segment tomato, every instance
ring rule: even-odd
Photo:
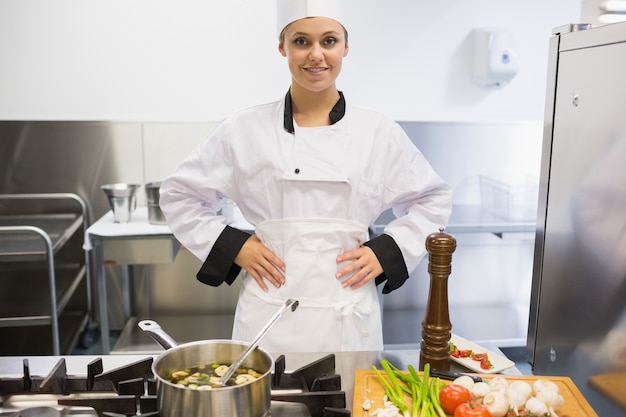
[[[459,404],[465,403],[471,400],[471,394],[469,390],[463,386],[456,384],[448,384],[441,389],[439,394],[439,398],[440,404],[443,410],[448,414],[452,415]]]
[[[455,409],[454,413],[454,417],[491,417],[489,410],[483,405],[479,403],[473,401],[469,401],[461,404]]]
[[[483,369],[489,369],[493,366],[492,365],[486,353],[472,353],[471,356],[472,359],[480,362],[480,367]]]
[[[456,358],[464,358],[468,357],[472,354],[472,350],[460,350],[456,347],[452,347],[450,355]]]
[[[473,360],[480,361],[485,358],[487,358],[487,354],[485,353],[472,353],[471,357],[472,357]]]

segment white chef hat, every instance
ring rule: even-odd
[[[342,4],[342,0],[277,0],[277,33],[280,34],[287,25],[297,20],[308,17],[326,17],[337,21],[343,24],[344,18]]]

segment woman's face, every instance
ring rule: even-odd
[[[334,86],[342,66],[342,59],[347,55],[348,47],[343,25],[332,19],[320,17],[314,17],[297,20],[286,27],[284,31],[284,39],[279,42],[279,50],[283,56],[287,57],[290,71],[293,79],[292,87],[299,86],[309,91],[318,92]]]

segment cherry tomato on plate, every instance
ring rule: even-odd
[[[480,361],[488,356],[487,355],[486,353],[472,353],[471,356],[473,360]]]
[[[460,405],[455,409],[454,413],[454,417],[491,417],[489,410],[483,405],[479,403],[473,401],[469,401]]]
[[[480,367],[487,370],[492,368],[493,365],[492,365],[487,356],[486,358],[486,356],[480,360]]]
[[[439,395],[440,404],[442,408],[446,413],[451,415],[454,414],[455,410],[459,405],[467,402],[471,400],[471,394],[469,390],[465,387],[457,384],[449,384],[441,388]]]
[[[470,357],[472,353],[473,353],[471,349],[465,350],[459,350],[455,345],[451,344],[450,347],[450,354],[452,357],[459,358],[465,358]]]
[[[489,369],[493,366],[492,365],[488,357],[487,353],[472,353],[471,356],[472,359],[480,362],[480,367],[483,369]]]
[[[472,350],[470,349],[466,350],[459,350],[459,356],[462,358],[466,358],[471,356],[472,354]]]

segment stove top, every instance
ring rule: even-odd
[[[0,416],[25,417],[36,416],[40,417],[81,416],[116,417],[122,416],[157,417],[156,382],[151,369],[154,357],[149,356],[112,368],[105,367],[103,357],[97,357],[86,364],[85,369],[77,374],[68,373],[68,358],[61,357],[45,375],[36,373],[31,365],[32,358],[21,359],[21,371],[17,374],[0,374]],[[335,373],[335,354],[329,354],[287,373],[285,355],[278,356],[271,376],[272,398],[269,416],[319,417],[351,416],[350,411],[346,407],[346,394],[341,387],[341,375]]]

